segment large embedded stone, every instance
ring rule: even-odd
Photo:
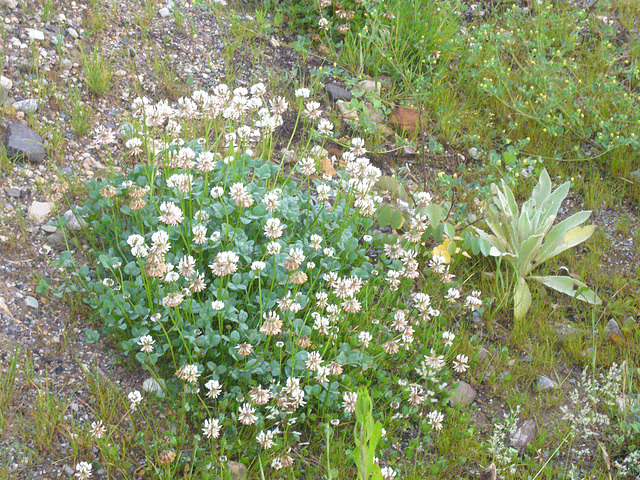
[[[44,146],[42,137],[24,125],[19,123],[13,123],[7,128],[5,140],[5,145],[8,158],[15,160],[27,160],[32,163],[39,164],[44,162],[46,154],[46,150]]]

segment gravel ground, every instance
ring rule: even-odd
[[[20,419],[41,415],[38,404],[39,392],[45,390],[60,399],[66,420],[87,423],[94,420],[93,397],[87,386],[87,371],[109,381],[124,393],[141,387],[145,376],[111,344],[87,342],[85,331],[92,328],[86,308],[74,309],[51,294],[36,291],[41,278],[54,285],[59,283],[59,274],[52,263],[66,247],[62,233],[48,223],[69,209],[81,184],[103,175],[112,161],[116,169],[124,166],[122,159],[109,157],[92,142],[93,128],[99,125],[121,132],[137,85],[153,102],[164,98],[174,101],[182,94],[197,88],[205,89],[230,80],[225,60],[225,47],[231,40],[228,25],[221,26],[215,14],[188,4],[179,7],[152,2],[121,1],[94,8],[85,1],[44,2],[0,0],[0,39],[2,75],[11,82],[0,98],[0,139],[10,123],[23,122],[45,139],[48,152],[44,164],[12,163],[3,165],[0,183],[0,366],[6,372],[16,347],[21,353],[15,394],[6,413],[7,425],[0,436],[0,478],[71,478],[74,473],[73,451],[63,435],[55,435],[50,451],[42,453]],[[273,40],[259,39],[255,45],[242,45],[233,53],[234,81],[238,86],[261,80],[271,68],[290,71],[297,63],[296,56]],[[89,94],[85,85],[81,51],[96,48],[110,61],[111,89],[102,97]],[[90,106],[94,114],[86,135],[74,134],[72,96],[75,88],[82,93],[81,104]],[[48,204],[40,219],[29,214],[35,202]],[[37,99],[38,110],[24,113],[21,100]],[[175,10],[183,15],[182,29],[176,24]],[[97,471],[92,478],[107,478],[107,472]]]

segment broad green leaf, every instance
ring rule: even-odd
[[[568,194],[570,186],[570,182],[565,182],[556,189],[540,207],[546,217],[553,215],[554,217],[557,216],[558,211],[562,203]]]
[[[382,191],[387,191],[394,197],[399,197],[406,200],[407,196],[406,191],[403,185],[395,178],[391,176],[386,175],[382,175],[375,186]]]
[[[586,221],[591,216],[591,211],[583,211],[577,213],[562,221],[552,228],[548,234],[539,255],[538,259],[535,259],[538,265],[565,250],[566,248],[558,250],[559,246],[563,243],[565,234],[570,230]],[[577,243],[572,244],[577,246]]]
[[[417,211],[420,215],[426,215],[429,221],[430,225],[434,227],[438,225],[442,220],[444,215],[442,209],[439,205],[432,204],[427,206],[419,208]]]
[[[444,231],[447,236],[451,239],[453,239],[455,236],[455,231],[454,226],[447,222],[445,223],[444,224]]]
[[[598,305],[602,303],[600,298],[582,282],[566,276],[531,276],[527,278],[535,280],[552,289],[591,304]]]
[[[551,180],[545,167],[541,173],[539,180],[537,184],[534,188],[532,193],[531,200],[533,200],[537,208],[540,208],[549,196],[551,192]]]
[[[517,321],[523,319],[528,311],[531,305],[531,294],[528,286],[524,278],[520,277],[516,286],[514,293],[514,319]]]
[[[542,245],[543,235],[539,234],[540,235],[534,235],[530,237],[522,243],[516,263],[516,269],[521,276],[526,276],[531,270]]]

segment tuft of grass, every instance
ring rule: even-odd
[[[83,76],[89,90],[96,95],[103,95],[109,92],[112,87],[112,65],[109,59],[101,54],[97,44],[92,51],[88,53],[83,50],[82,57]]]
[[[67,111],[70,121],[72,132],[78,137],[82,137],[92,129],[92,122],[94,114],[91,104],[82,98],[82,94],[79,88],[76,87],[71,89],[69,93],[69,101]]]

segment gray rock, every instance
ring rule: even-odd
[[[607,336],[607,337],[611,337],[612,335],[616,335],[619,337],[624,338],[624,335],[620,327],[615,319],[611,318],[608,322],[605,328],[605,332]]]
[[[565,323],[555,322],[552,329],[556,332],[557,336],[561,339],[565,339],[568,337],[575,336],[581,333],[579,329],[569,324]]]
[[[24,125],[19,123],[9,124],[6,133],[5,144],[7,155],[10,159],[19,160],[26,159],[32,163],[39,164],[44,162],[46,153],[42,137]]]
[[[557,386],[556,382],[555,382],[548,377],[544,375],[538,375],[537,377],[536,384],[537,388],[542,391],[556,388]]]
[[[86,227],[87,223],[82,218],[78,219],[75,215],[72,210],[68,210],[64,213],[64,217],[68,220],[67,227],[70,229],[76,231]]]
[[[158,13],[163,18],[165,18],[170,15],[170,11],[169,8],[165,7],[164,7],[160,9]]]
[[[0,6],[7,7],[11,9],[13,9],[17,8],[18,4],[18,1],[16,0],[0,0]]]
[[[66,71],[70,70],[72,68],[73,64],[73,63],[70,59],[66,58],[65,58],[61,60],[60,64],[62,68]]]
[[[640,169],[636,169],[638,170],[631,171],[629,174],[629,177],[633,180],[640,182]]]
[[[37,64],[35,64],[28,60],[24,59],[19,61],[17,65],[17,67],[20,72],[28,74],[28,73],[37,72],[38,68]]]
[[[477,358],[479,360],[483,360],[487,358],[490,354],[490,351],[484,347],[483,346],[478,349]]]
[[[18,101],[13,104],[16,110],[24,112],[26,114],[35,113],[38,109],[39,105],[39,101],[36,99],[27,99]]]
[[[245,480],[247,472],[247,467],[243,464],[239,462],[232,461],[228,461],[226,466],[230,474],[230,480]]]
[[[452,397],[450,397],[449,401],[452,406],[457,406],[466,407],[470,405],[475,399],[477,395],[476,391],[467,383],[463,381],[459,381],[458,385],[453,393]]]
[[[13,85],[13,82],[8,78],[4,76],[0,76],[0,106],[2,106],[8,98],[9,92]]]
[[[37,309],[39,305],[38,301],[35,297],[31,296],[26,296],[24,299],[25,305],[30,308]]]
[[[413,156],[416,154],[416,150],[415,147],[407,145],[404,145],[402,149],[402,154],[406,156]]]
[[[38,224],[44,223],[50,214],[54,203],[52,202],[42,202],[34,201],[29,208],[28,214],[28,218]]]
[[[379,94],[381,93],[382,83],[380,82],[376,82],[372,80],[363,80],[358,83],[358,88],[367,92],[371,92],[371,93],[375,92]]]
[[[537,434],[537,425],[533,419],[529,419],[522,423],[516,430],[509,438],[510,446],[518,450],[522,450],[532,443],[535,438]]]
[[[19,198],[21,196],[21,192],[19,189],[13,188],[5,188],[5,194],[9,197],[15,198]]]
[[[26,30],[27,34],[28,37],[32,40],[42,41],[46,39],[43,32],[39,30],[31,28],[27,28]]]
[[[79,38],[79,34],[78,34],[77,30],[72,27],[68,27],[66,30],[66,31],[72,38],[77,39]]]
[[[62,231],[59,230],[47,236],[46,239],[47,243],[55,247],[65,247],[66,245],[65,237]]]
[[[337,85],[333,84],[326,84],[325,87],[328,95],[330,96],[332,100],[337,101],[337,100],[352,101],[353,97],[352,93],[345,89]]]
[[[44,232],[49,233],[53,233],[57,231],[57,227],[54,225],[43,225],[41,228]]]
[[[482,430],[484,430],[490,427],[491,423],[485,414],[480,410],[476,410],[478,411],[474,412],[470,420],[471,424]]]

